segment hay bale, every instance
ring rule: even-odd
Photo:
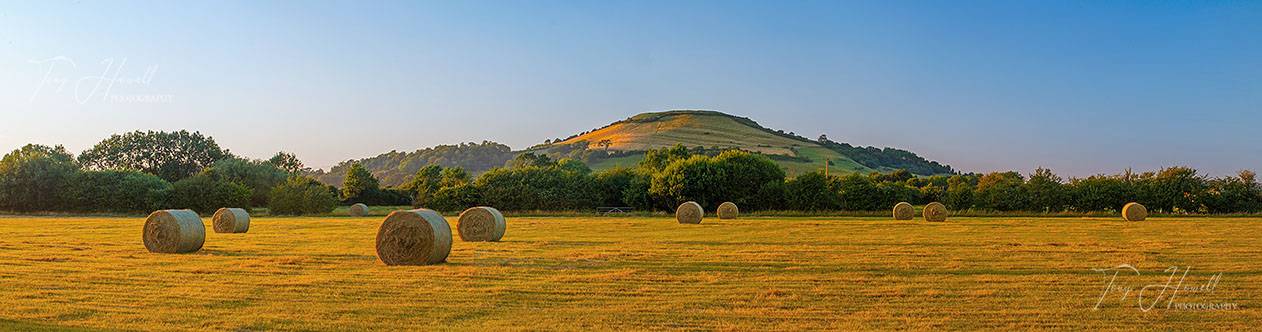
[[[911,220],[914,218],[915,210],[913,206],[909,203],[905,202],[899,202],[894,206],[893,211],[893,216],[895,220]]]
[[[490,241],[499,241],[505,233],[506,229],[506,221],[502,214],[496,209],[489,207],[473,207],[462,212],[459,216],[457,227],[458,233],[460,237],[463,241],[473,242]]]
[[[349,214],[354,217],[361,217],[366,215],[368,207],[367,205],[361,203],[357,203],[350,206],[349,210]]]
[[[738,217],[739,213],[739,209],[737,205],[731,202],[724,202],[718,207],[716,215],[721,219],[734,219]]]
[[[212,222],[213,228],[216,233],[246,233],[249,228],[250,216],[246,210],[238,208],[221,208],[215,212],[212,218]]]
[[[147,217],[143,229],[143,242],[147,250],[154,253],[181,253],[194,252],[200,250],[204,244],[205,234],[205,228],[202,220],[195,212],[188,210],[160,210],[152,213]]]
[[[926,221],[935,222],[943,222],[947,219],[949,212],[946,207],[942,204],[937,202],[932,202],[925,206],[923,212],[923,216]]]
[[[689,201],[682,204],[677,208],[676,215],[677,221],[680,223],[693,224],[697,224],[701,223],[704,214],[701,206],[697,202]]]
[[[1123,207],[1122,214],[1125,220],[1130,221],[1144,221],[1148,214],[1145,206],[1135,202],[1132,202],[1127,204]]]
[[[445,261],[450,251],[452,243],[452,233],[448,222],[437,212],[427,209],[418,209],[409,211],[395,211],[388,216],[380,227],[376,239],[376,249],[380,260],[389,265],[421,265],[434,264]]]

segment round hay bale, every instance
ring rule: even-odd
[[[692,201],[689,201],[682,204],[677,208],[676,215],[677,221],[682,224],[700,224],[704,213],[701,206],[697,203]]]
[[[1148,214],[1145,206],[1135,202],[1132,202],[1127,204],[1123,207],[1122,214],[1125,220],[1130,221],[1144,221]]]
[[[212,218],[212,222],[213,228],[216,233],[246,233],[249,228],[250,216],[246,210],[238,208],[221,208],[215,212]]]
[[[461,239],[468,242],[499,241],[505,233],[506,229],[506,221],[502,214],[496,209],[489,207],[473,207],[462,212],[459,216],[457,227],[458,233]]]
[[[350,215],[354,217],[361,217],[366,215],[368,207],[367,205],[360,203],[356,203],[358,204],[351,205],[348,210]]]
[[[389,265],[423,265],[434,264],[445,261],[450,251],[452,243],[452,234],[449,224],[439,213],[428,209],[418,209],[409,211],[395,211],[388,216],[380,227],[376,239],[376,249],[380,260]]]
[[[923,216],[926,221],[933,222],[943,222],[947,219],[949,212],[946,207],[942,204],[937,202],[932,202],[925,206],[923,212]]]
[[[720,204],[717,210],[717,216],[721,219],[733,219],[737,218],[739,214],[739,210],[736,204],[729,202],[725,202]]]
[[[893,211],[893,216],[895,220],[913,220],[915,212],[915,208],[909,203],[905,202],[899,202],[894,206]]]
[[[143,230],[143,242],[147,250],[154,253],[181,253],[194,252],[200,250],[204,244],[205,234],[205,226],[202,220],[195,212],[188,210],[160,210],[152,213],[146,219]]]

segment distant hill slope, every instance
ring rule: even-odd
[[[831,161],[830,172],[848,173],[856,171],[865,173],[875,171],[886,173],[905,168],[919,175],[949,174],[954,172],[950,167],[926,160],[908,151],[888,148],[882,149],[872,147],[858,148],[848,144],[829,141],[819,142],[779,130],[764,127],[750,119],[713,111],[682,110],[640,114],[618,122],[547,145],[534,147],[527,151],[556,153],[583,150],[632,151],[668,147],[678,143],[689,147],[732,148],[761,153],[771,157],[793,174],[822,169],[826,160]],[[611,158],[585,158],[593,169],[603,169],[618,166],[632,166],[639,161],[638,155],[616,154]]]
[[[558,158],[568,157],[582,160],[595,170],[619,167],[636,167],[645,150],[670,147],[678,143],[691,148],[701,147],[711,151],[734,148],[766,155],[786,169],[791,176],[821,169],[830,160],[829,171],[841,174],[857,171],[866,173],[875,171],[885,173],[906,169],[918,175],[950,174],[954,172],[950,167],[926,160],[910,152],[891,148],[858,147],[831,141],[821,142],[762,126],[750,119],[713,111],[686,111],[644,113],[556,142],[536,146],[520,151],[511,151],[508,146],[492,142],[441,145],[408,153],[392,151],[373,157],[343,162],[328,171],[313,174],[320,182],[340,186],[345,176],[346,167],[359,162],[375,174],[383,186],[400,186],[410,180],[416,171],[428,164],[462,167],[475,175],[505,164],[516,155],[524,152],[543,153]]]

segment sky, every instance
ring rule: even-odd
[[[309,166],[325,169],[341,161],[459,142],[491,140],[519,149],[553,138],[565,137],[641,113],[677,109],[716,110],[750,118],[767,127],[854,144],[907,149],[965,172],[1016,171],[1027,174],[1042,166],[1068,177],[1185,165],[1215,177],[1262,166],[1262,1],[452,1],[448,2],[284,1],[0,1],[0,150],[8,151],[29,143],[63,145],[76,154],[108,136],[136,130],[200,130],[237,155],[264,159],[281,150],[295,153]]]

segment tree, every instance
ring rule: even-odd
[[[309,177],[296,175],[288,177],[285,181],[271,190],[268,206],[270,213],[281,215],[295,215],[326,214],[331,212],[336,208],[338,201],[336,195],[325,185]]]
[[[87,168],[99,170],[136,170],[155,175],[165,180],[174,182],[196,174],[217,161],[230,157],[229,151],[221,150],[212,138],[204,136],[198,132],[191,133],[183,130],[174,132],[137,131],[120,135],[113,135],[79,155],[79,162]]]
[[[342,195],[343,200],[349,202],[360,202],[369,197],[373,196],[380,190],[378,180],[362,165],[357,163],[352,165],[348,170],[343,184]]]
[[[817,142],[823,143],[828,141],[826,134],[820,134],[817,139]]]
[[[201,214],[210,214],[221,208],[245,207],[249,206],[253,190],[243,185],[231,181],[214,169],[208,169],[198,174],[176,182],[172,186],[170,201],[173,207],[193,210]]]
[[[79,166],[72,155],[61,146],[50,147],[41,145],[30,144],[6,154],[0,161],[0,209],[24,212],[59,210],[66,207],[68,201],[66,195],[73,177],[79,170]]]
[[[1013,211],[1025,209],[1027,205],[1026,201],[1027,197],[1023,187],[1024,181],[1023,176],[1016,172],[994,172],[982,176],[978,181],[974,197],[974,205],[980,208],[1002,211]]]
[[[1049,212],[1057,212],[1065,209],[1068,198],[1068,193],[1063,182],[1062,178],[1052,173],[1051,170],[1040,167],[1031,174],[1025,185],[1025,193],[1028,195],[1029,205],[1034,211]]]
[[[107,170],[79,172],[75,175],[69,194],[73,207],[68,210],[79,212],[96,212],[145,213],[164,208],[168,205],[168,195],[172,189],[172,185],[156,176],[136,171],[122,171]]]
[[[858,172],[854,172],[839,179],[836,186],[841,196],[841,209],[849,211],[868,211],[877,210],[881,202],[878,190],[869,177],[863,175]]]
[[[684,145],[676,143],[673,147],[647,151],[639,163],[639,167],[647,170],[651,172],[656,172],[660,171],[673,162],[677,160],[681,160],[689,158],[692,155]]]
[[[600,140],[597,144],[598,147],[603,147],[606,151],[612,145],[612,141],[608,139]]]
[[[798,176],[785,182],[784,189],[788,209],[802,211],[827,211],[840,209],[842,202],[842,197],[834,186],[835,179],[831,176],[825,176],[822,171],[811,171]]]
[[[305,167],[303,163],[293,154],[285,151],[279,151],[266,162],[272,165],[291,174],[300,174],[310,172],[312,168]]]
[[[226,180],[246,186],[252,190],[250,205],[259,207],[267,205],[269,201],[271,189],[284,181],[291,174],[269,162],[247,160],[236,158],[228,158],[215,163],[208,169],[213,169]]]

